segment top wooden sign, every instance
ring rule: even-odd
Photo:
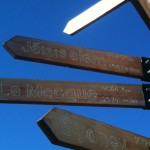
[[[58,65],[88,70],[93,71],[102,72],[112,74],[114,74],[141,79],[145,81],[150,81],[150,58],[129,56],[115,53],[108,52],[101,50],[95,50],[87,48],[73,46],[64,44],[37,39],[27,37],[19,36],[15,36],[9,40],[4,43],[4,46],[7,51],[14,57],[18,59],[20,59],[38,62]]]
[[[65,33],[72,35],[78,32],[84,28],[97,20],[120,6],[129,1],[129,0],[111,0],[113,1],[107,0],[101,0],[101,1],[97,3],[77,16],[69,21],[66,26],[64,30]],[[130,2],[134,5],[137,10],[144,21],[147,25],[150,30],[150,0],[130,0]]]

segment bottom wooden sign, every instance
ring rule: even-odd
[[[47,114],[41,119],[38,122],[38,124],[43,131],[52,143],[58,145],[74,149],[91,150],[150,150],[150,139],[130,132],[122,130],[106,124],[77,115],[61,109],[55,108],[54,108]]]

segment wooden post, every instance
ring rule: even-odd
[[[145,11],[149,18],[150,19],[150,0],[139,0],[140,3]],[[150,21],[150,20],[149,20],[149,21]]]
[[[141,17],[142,17],[144,21],[147,25],[150,30],[150,0],[130,0],[133,4],[139,13]]]

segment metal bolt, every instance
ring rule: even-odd
[[[145,61],[145,64],[150,64],[150,59],[149,59]]]
[[[147,90],[145,91],[150,91],[150,87],[145,89]]]
[[[147,73],[150,74],[150,70],[148,70]]]

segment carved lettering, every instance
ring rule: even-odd
[[[135,62],[135,60],[131,57],[118,54],[114,55],[110,55],[110,58],[116,60],[114,59],[119,60],[123,60],[124,61],[125,60],[131,62]]]
[[[119,150],[121,147],[121,150],[126,150],[126,140],[121,141],[123,140],[122,139],[111,135],[110,138],[110,143],[112,150]]]
[[[36,54],[40,54],[40,51],[42,49],[44,48],[42,46],[40,50],[40,47],[40,43],[33,43],[32,48],[31,48],[33,53]]]
[[[94,90],[78,89],[71,89],[55,88],[45,88],[41,85],[33,86],[31,84],[27,84],[27,97],[38,97],[36,98],[41,97],[50,98],[50,99],[54,98],[58,99],[67,98],[67,100],[74,102],[78,100],[79,99],[86,99],[90,101],[98,99],[97,98],[97,92]]]
[[[137,144],[144,145],[146,147],[150,148],[150,141],[148,140],[146,140],[141,137],[134,137],[135,139],[135,143]]]
[[[87,93],[87,97],[92,100],[98,99],[97,98],[97,92],[93,90],[88,90]]]
[[[84,61],[87,63],[91,63],[91,56],[88,54],[84,54]]]
[[[59,121],[61,121],[60,125],[61,123],[61,129],[64,135],[69,136],[69,137],[73,135],[72,122],[72,121],[69,117],[65,116]]]
[[[126,87],[121,87],[122,92],[128,93],[132,93],[132,91],[128,89],[124,88]]]
[[[129,99],[125,99],[124,98],[123,103],[136,104],[139,102],[137,100]]]
[[[101,86],[101,90],[109,91],[110,93],[110,91],[113,92],[118,92],[120,90],[118,88],[114,86],[104,85],[105,86]]]
[[[119,100],[113,97],[102,97],[101,100],[102,98],[102,102],[107,104],[108,103],[118,104],[119,102]]]
[[[82,62],[90,64],[101,65],[105,65],[106,67],[106,58],[104,58],[104,57],[91,54],[84,53],[82,52],[84,51],[80,50],[78,51],[79,55],[78,58],[79,56],[79,61]]]
[[[64,97],[63,90],[64,89],[58,88],[60,89],[55,89],[54,92],[54,97],[59,98],[63,98]]]
[[[84,143],[84,137],[83,139],[85,132],[85,128],[84,127],[80,127],[79,130],[80,131],[76,134],[78,134],[77,138],[77,142],[80,143]]]
[[[25,48],[26,47],[21,47],[21,50],[24,52],[30,52],[32,47],[31,42],[29,41],[27,41],[27,47]]]
[[[20,96],[20,87],[16,86],[12,86],[10,90],[11,92],[10,91],[11,96]]]
[[[66,59],[68,56],[66,50],[62,49],[60,49],[59,53],[59,57],[62,59]]]
[[[42,48],[40,49],[42,49],[41,53],[42,55],[46,55],[51,56],[52,55],[52,51],[51,48],[44,48],[44,46],[42,46]]]
[[[44,97],[53,98],[52,93],[53,95],[53,91],[51,89],[47,88],[45,88],[42,93],[43,93],[43,95]]]
[[[79,99],[87,99],[86,92],[86,90],[84,89],[82,90],[77,90],[77,94]]]
[[[65,94],[67,98],[71,98],[72,101],[76,101],[77,97],[76,93],[74,89],[69,89],[65,91]]]
[[[133,91],[124,87],[117,87],[113,85],[114,86],[106,85],[102,85],[100,88],[100,90],[102,90],[110,92],[120,92],[127,93],[131,94],[132,92]]]
[[[124,140],[120,138],[113,135],[109,135],[102,132],[98,131],[95,132],[95,127],[91,127],[93,128],[87,129],[86,134],[87,132],[87,137],[88,141],[92,144],[96,144],[100,146],[103,146],[107,148],[111,148],[113,150],[126,150],[126,140]]]
[[[113,64],[108,64],[109,69],[113,70],[113,71],[117,70],[121,70],[127,72],[129,72],[140,73],[140,69],[138,69],[131,67],[127,67],[123,65]]]
[[[113,135],[109,135],[102,132],[98,131],[95,132],[95,127],[91,127],[93,128],[88,128],[86,131],[86,136],[88,141],[92,144],[98,145],[101,146],[108,148],[111,148],[113,150],[126,150],[126,140],[124,140],[120,138]]]
[[[81,49],[73,51],[70,50],[70,51],[63,49],[52,48],[45,46],[38,42],[27,41],[27,46],[25,47],[21,47],[21,50],[26,53],[32,53],[36,55],[45,55],[53,58],[64,59],[68,59],[72,61],[77,61],[93,65],[101,66],[102,65],[107,67],[111,70],[116,71],[120,70],[122,71],[129,72],[140,73],[140,70],[132,67],[127,67],[123,65],[115,64],[110,64],[107,62],[107,58],[105,58],[105,57],[92,54],[89,54],[85,52]],[[121,55],[117,55],[117,54],[115,55],[110,55],[110,58],[115,59],[121,60],[125,60],[130,62],[134,62],[134,59],[133,61],[132,57]]]
[[[90,143],[93,144],[97,143],[96,138],[95,132],[91,129],[87,129],[86,134],[87,134],[87,138]]]
[[[6,85],[8,86],[5,85],[5,91],[3,90],[4,86],[2,82],[0,85],[0,95],[5,96],[20,96],[20,87],[15,85],[11,85],[13,86],[9,85],[11,86]]]
[[[73,125],[74,120],[73,120],[70,118],[65,116],[64,118],[63,116],[61,120],[60,118],[60,125],[62,133],[66,136],[71,138],[72,136],[75,137],[76,137],[76,141],[81,144],[81,143],[83,144],[87,142],[93,145],[101,146],[114,150],[126,150],[126,140],[121,138],[114,135],[110,135],[105,133],[102,131],[97,130],[95,126],[90,126],[92,127],[87,128],[84,126],[80,126],[80,128],[74,128]]]
[[[76,52],[70,51],[69,57],[71,60],[78,61],[78,54]]]
[[[102,132],[102,131],[97,130],[95,126],[93,126],[89,128],[87,128],[83,126],[80,127],[82,128],[74,128],[74,120],[73,120],[69,117],[62,117],[62,119],[60,121],[62,132],[64,135],[70,138],[75,136],[78,143],[82,143],[87,142],[94,145],[101,146],[114,150],[126,150],[126,140],[122,139],[121,138],[114,135],[110,135]]]
[[[3,96],[9,96],[10,94],[10,93],[5,91],[5,92],[4,94],[3,87],[3,83],[1,83],[0,86],[0,94]]]
[[[41,85],[37,86],[36,86],[34,89],[32,85],[27,84],[27,96],[30,97],[42,97],[42,86]]]

